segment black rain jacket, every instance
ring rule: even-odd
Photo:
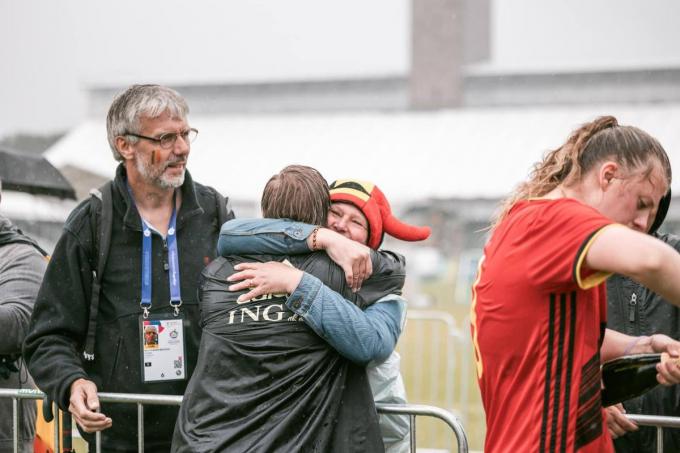
[[[229,292],[226,278],[234,273],[233,266],[239,262],[280,260],[287,259],[298,268],[318,277],[326,284],[362,308],[388,294],[400,294],[405,278],[403,258],[395,255],[382,261],[356,295],[346,287],[344,273],[322,251],[311,254],[287,257],[262,255],[218,258],[203,272],[201,303],[203,334],[197,368],[190,382],[180,411],[173,441],[173,452],[211,452],[215,451],[252,452],[376,452],[384,450],[373,399],[364,368],[342,357],[285,306],[287,295],[267,295],[252,301],[239,303],[235,300],[244,292]]]

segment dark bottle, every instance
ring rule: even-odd
[[[657,373],[656,366],[661,360],[661,353],[643,354],[623,356],[602,364],[602,378],[604,387],[602,391],[602,402],[604,407],[619,403],[638,396],[650,390],[659,384],[656,378]]]

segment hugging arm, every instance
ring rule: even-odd
[[[363,281],[372,274],[374,265],[380,266],[382,257],[363,244],[351,240],[329,229],[284,219],[235,219],[225,223],[221,228],[218,244],[218,253],[222,256],[252,254],[298,255],[309,253],[316,250],[325,250],[329,257],[343,269],[348,286],[355,291],[360,290]]]
[[[286,264],[278,262],[244,263],[235,266],[237,273],[232,275],[229,280],[236,283],[229,287],[230,291],[239,291],[250,287],[250,291],[240,296],[239,300],[246,300],[266,294],[286,292],[290,294],[286,302],[289,309],[300,316],[312,329],[342,355],[356,363],[365,364],[371,361],[381,362],[387,358],[394,349],[404,324],[406,303],[402,297],[393,293],[381,298],[363,310],[324,284],[319,278]],[[372,282],[379,276],[374,276],[362,291],[368,297],[375,299],[380,290],[396,291],[398,278],[391,276]],[[328,282],[337,285],[339,279],[331,277]],[[323,265],[314,269],[323,270]],[[342,272],[336,267],[336,273]]]
[[[402,330],[405,318],[406,302],[400,295],[388,295],[380,299],[363,310],[344,299],[340,295],[321,283],[319,279],[309,274],[305,273],[295,291],[291,294],[286,303],[290,309],[301,316],[312,329],[342,355],[356,363],[365,364],[371,361],[381,362],[388,358],[394,349]]]
[[[257,285],[242,298],[247,299],[268,293],[285,292],[291,294],[287,301],[288,307],[303,318],[308,325],[342,355],[357,363],[379,362],[387,358],[394,349],[402,329],[407,302],[399,296],[403,282],[403,259],[394,253],[369,251],[375,262],[374,268],[379,272],[368,280],[362,291],[353,295],[351,300],[358,300],[361,306],[369,305],[364,311],[312,275],[279,263],[240,264],[236,269],[242,271],[232,276],[232,282],[242,282],[231,286],[232,291],[243,289],[250,285]],[[283,220],[258,219],[226,222],[222,229],[218,248],[220,253],[239,254],[263,253],[268,254],[299,254],[311,252],[307,242],[314,226]]]

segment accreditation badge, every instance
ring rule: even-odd
[[[184,380],[186,376],[186,351],[184,337],[184,324],[181,316],[176,317],[172,316],[166,317],[153,315],[146,318],[140,317],[140,334],[142,378],[144,383],[166,381]]]

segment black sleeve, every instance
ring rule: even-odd
[[[379,299],[389,294],[401,295],[405,279],[405,260],[402,255],[386,250],[381,250],[376,252],[372,251],[372,255],[376,257],[372,258],[373,266],[373,272],[370,278],[365,281],[362,286],[360,291],[356,294],[356,304],[362,309],[374,303]]]
[[[389,294],[401,295],[405,279],[405,262],[402,256],[388,251],[372,252],[373,272],[370,278],[365,281],[358,293],[353,293],[347,285],[343,270],[328,257],[325,252],[321,251],[308,255],[307,259],[300,268],[321,280],[323,284],[342,295],[346,299],[354,303],[362,309]]]
[[[405,275],[405,258],[403,255],[387,250],[371,250],[371,256],[373,267],[373,273],[379,275],[394,275],[396,274]]]
[[[64,410],[68,409],[71,382],[79,378],[88,378],[82,363],[80,346],[83,342],[88,319],[91,281],[91,267],[88,256],[81,243],[73,232],[65,229],[56,246],[46,271],[45,276],[37,297],[23,351],[29,371],[39,388],[50,396]]]

